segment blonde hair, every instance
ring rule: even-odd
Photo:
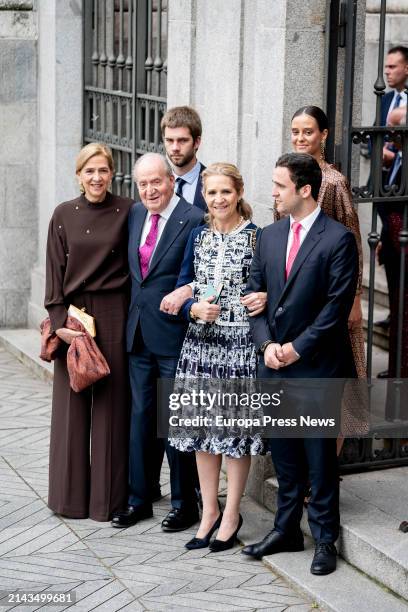
[[[114,172],[114,162],[112,152],[110,148],[106,145],[102,143],[97,142],[93,142],[84,146],[80,151],[76,159],[76,173],[79,173],[90,159],[96,155],[104,155],[107,160],[108,165],[111,171]]]
[[[205,198],[206,184],[206,180],[211,176],[221,175],[228,177],[232,180],[234,187],[238,194],[244,191],[244,182],[241,174],[235,165],[225,162],[218,162],[210,165],[202,172],[201,176],[203,185],[202,193]],[[248,220],[252,219],[252,208],[241,196],[237,204],[237,211],[244,220]],[[211,216],[209,213],[206,217],[208,222]]]

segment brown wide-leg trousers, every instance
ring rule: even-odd
[[[72,299],[72,303],[79,307],[85,306],[87,311],[95,317],[97,333],[96,340],[110,367],[110,375],[84,391],[77,393],[70,388],[65,354],[55,360],[51,427],[48,506],[56,513],[73,518],[91,518],[98,521],[107,521],[115,511],[126,506],[128,480],[129,400],[128,366],[125,345],[125,327],[128,301],[125,293],[85,293]]]

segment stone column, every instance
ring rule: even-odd
[[[28,321],[30,326],[38,326],[39,322],[46,314],[43,308],[45,275],[45,251],[48,223],[55,206],[62,201],[71,199],[79,193],[75,179],[75,157],[82,145],[82,90],[83,86],[82,71],[82,0],[41,0],[38,4],[39,31],[38,63],[40,68],[38,82],[38,99],[39,109],[37,134],[38,209],[39,221],[37,263],[31,274],[32,288],[28,311]]]
[[[37,106],[37,15],[33,8],[33,1],[0,0],[0,326],[15,327],[27,325],[27,305],[30,289],[30,272],[37,253],[37,147],[36,128]]]

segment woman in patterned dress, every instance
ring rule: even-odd
[[[207,224],[193,230],[187,247],[180,277],[192,279],[192,297],[183,306],[183,312],[190,322],[181,352],[176,375],[176,385],[201,388],[215,379],[244,381],[255,378],[257,358],[249,329],[247,310],[254,316],[263,310],[266,300],[265,292],[242,297],[246,285],[256,240],[257,228],[251,221],[252,210],[243,199],[243,180],[236,167],[226,163],[215,163],[202,172],[203,192],[209,211]],[[170,444],[187,453],[195,450],[203,504],[202,520],[196,536],[185,545],[189,549],[209,546],[213,553],[232,547],[242,523],[239,507],[249,471],[251,456],[263,453],[262,436],[246,431],[224,430],[223,435],[218,435],[208,427],[196,433],[187,432],[170,438]],[[226,462],[228,486],[225,510],[221,515],[218,505],[219,474],[223,454]],[[217,539],[210,542],[210,536],[218,529]],[[187,407],[183,414],[192,414],[192,407]],[[219,293],[219,298],[215,304],[214,296]]]
[[[298,109],[292,117],[291,138],[293,149],[297,152],[307,153],[313,156],[318,162],[322,171],[322,184],[319,192],[318,203],[324,213],[347,227],[355,235],[359,256],[359,273],[357,290],[353,305],[348,319],[349,332],[353,353],[354,363],[357,377],[366,378],[366,369],[361,302],[363,261],[360,229],[358,217],[352,202],[352,197],[346,177],[325,160],[325,145],[328,134],[328,119],[323,110],[315,106],[305,106]],[[346,432],[357,431],[361,426],[361,418],[356,420],[352,410],[356,403],[351,396],[348,401],[345,393],[345,400],[343,404],[343,425]],[[343,443],[343,437],[338,438],[338,454],[340,454]]]

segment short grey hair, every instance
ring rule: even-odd
[[[166,174],[170,177],[174,175],[171,166],[166,157],[158,153],[152,152],[148,152],[143,155],[136,160],[133,170],[133,177],[135,182],[137,183],[137,173],[139,166],[145,162],[154,161],[160,161]]]

